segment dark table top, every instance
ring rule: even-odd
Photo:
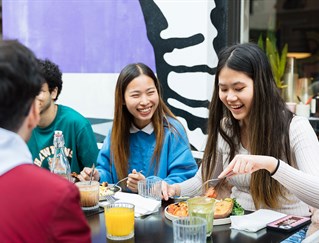
[[[165,217],[164,212],[165,207],[174,201],[162,201],[162,206],[158,213],[157,213],[139,218],[135,218],[135,234],[134,238],[126,241],[120,241],[123,242],[148,243],[163,242],[168,243],[173,242],[173,226],[171,221]],[[274,242],[272,243],[280,242],[291,235],[293,233],[283,233],[265,229],[263,229],[255,233],[248,233],[230,229],[230,223],[225,225],[214,226],[212,237],[207,238],[207,242],[222,243],[239,243],[243,242],[248,243],[265,243]],[[88,215],[86,217],[91,228],[92,236],[92,243],[103,242],[115,242],[106,238],[105,220],[104,217],[103,209],[100,209],[100,213]]]

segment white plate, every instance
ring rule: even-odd
[[[230,224],[231,222],[230,217],[226,217],[228,218],[216,219],[213,220],[213,225],[221,225]],[[170,220],[172,220],[176,219],[181,218],[181,217],[173,215],[173,214],[168,213],[167,208],[168,210],[168,206],[167,206],[164,211],[165,215],[166,218]]]
[[[108,184],[107,188],[113,188],[113,186],[114,186],[114,190],[113,193],[107,194],[110,195],[114,195],[116,192],[121,191],[122,191],[122,188],[119,186],[115,185],[115,187],[114,184]],[[101,195],[99,200],[102,201],[100,200],[104,200],[106,199],[102,196]]]

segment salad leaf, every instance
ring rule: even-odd
[[[234,205],[232,210],[231,215],[244,215],[244,210],[242,206],[237,202],[235,198],[233,198]]]

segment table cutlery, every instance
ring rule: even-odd
[[[90,179],[89,184],[91,185],[92,180],[95,168],[95,167],[94,163],[93,163],[90,175]]]
[[[225,176],[221,178],[216,178],[207,180],[197,188],[194,191],[196,196],[199,192],[201,192],[205,185],[206,186],[208,183],[215,182],[222,180],[222,179],[230,177],[234,175],[235,173],[231,171],[232,172],[230,172]],[[171,196],[170,198],[175,200],[176,201],[184,201],[190,198],[192,196],[183,195],[185,196]]]
[[[114,195],[106,195],[101,199],[99,200],[102,201],[107,201],[111,203],[111,204],[116,202],[116,201],[120,199],[115,198]]]
[[[203,189],[206,185],[212,182],[216,182],[229,177],[233,176],[235,173],[232,171],[231,171],[223,177],[221,178],[217,178],[206,180],[202,185],[197,188],[199,189],[196,189],[196,192],[198,192]]]
[[[119,185],[119,183],[120,183],[128,179],[128,176],[120,180],[115,184],[111,187],[109,189],[111,190],[115,188],[115,187]],[[139,172],[136,173],[141,173],[144,171],[142,170],[139,171]]]

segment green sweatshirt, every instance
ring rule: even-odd
[[[50,164],[54,154],[53,137],[55,130],[62,130],[65,142],[65,153],[70,163],[71,168],[71,172],[79,173],[84,167],[91,167],[94,161],[95,164],[98,153],[96,139],[89,121],[76,111],[69,107],[61,105],[58,105],[57,115],[52,123],[48,127],[44,128],[37,127],[33,130],[32,135],[28,143],[28,146],[32,154],[34,164],[49,170],[50,168]]]

